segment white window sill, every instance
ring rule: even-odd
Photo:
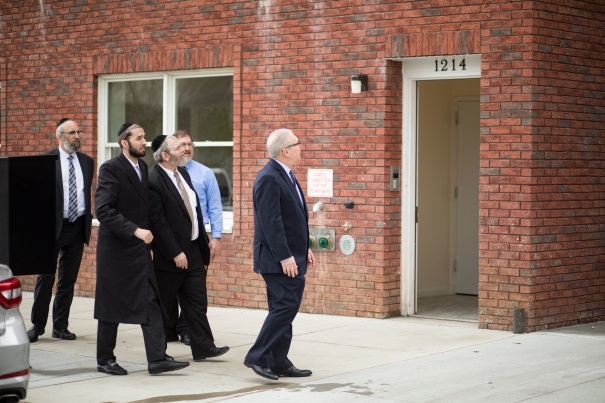
[[[223,215],[223,221],[224,227],[222,233],[223,234],[232,234],[233,232],[233,216],[231,212],[224,212]],[[92,226],[94,227],[98,227],[100,223],[99,222],[96,218],[93,218],[92,222]],[[207,234],[208,233],[210,233],[210,225],[205,226]]]

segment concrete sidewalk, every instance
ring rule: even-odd
[[[63,341],[51,338],[52,320],[40,340],[32,344],[30,359],[32,367],[27,402],[38,403],[67,402],[232,402],[433,402],[601,402],[605,401],[605,322],[517,336],[509,332],[478,329],[475,323],[440,321],[416,318],[370,319],[307,314],[299,314],[294,323],[295,334],[290,357],[298,368],[314,370],[310,378],[282,378],[277,382],[265,380],[243,366],[243,358],[254,341],[267,311],[210,307],[209,316],[217,345],[229,345],[232,351],[218,359],[193,362],[189,348],[179,342],[168,343],[168,353],[177,359],[190,361],[191,365],[183,371],[154,376],[148,374],[140,326],[120,325],[116,355],[120,364],[130,372],[128,376],[110,376],[96,372],[96,322],[93,318],[93,299],[75,298],[72,308],[69,329],[79,335],[76,341]],[[24,293],[21,311],[28,326],[33,294]]]

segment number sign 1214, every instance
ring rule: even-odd
[[[436,72],[440,71],[444,72],[449,71],[456,71],[457,67],[460,70],[466,70],[466,60],[463,58],[458,64],[455,58],[447,59],[444,58],[439,60],[437,59],[434,61],[435,65],[435,70]]]

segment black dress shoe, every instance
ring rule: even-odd
[[[180,341],[184,344],[188,346],[190,346],[191,341],[190,338],[189,334],[184,334],[186,335],[181,335]]]
[[[97,366],[97,371],[100,372],[112,375],[126,375],[129,373],[128,372],[113,360],[112,360],[103,365],[99,364]]]
[[[64,340],[74,340],[76,339],[76,335],[68,330],[69,329],[53,329],[52,336],[54,338],[58,338]]]
[[[164,361],[152,362],[148,363],[148,372],[151,374],[157,374],[179,370],[184,368],[190,365],[189,362],[179,362],[174,360],[167,357]]]
[[[244,361],[244,365],[249,368],[250,368],[258,375],[265,378],[272,380],[278,380],[279,378],[277,375],[272,372],[269,368],[263,367]]]
[[[292,367],[286,369],[272,372],[281,377],[307,377],[311,375],[313,371],[307,370],[302,370],[298,369],[294,366],[290,366]]]
[[[207,353],[201,356],[195,357],[194,356],[194,361],[199,361],[203,360],[207,358],[212,358],[217,357],[223,355],[229,351],[231,349],[227,346],[223,346],[225,347],[214,347],[210,349]]]
[[[27,332],[30,343],[33,343],[37,341],[39,337],[40,336],[44,334],[44,329],[39,329],[37,326],[33,325]]]

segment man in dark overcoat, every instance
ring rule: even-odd
[[[185,165],[183,150],[178,139],[174,136],[160,135],[153,140],[152,147],[156,164],[149,171],[149,199],[150,223],[154,238],[152,245],[156,277],[158,282],[160,299],[167,310],[176,309],[178,295],[190,337],[190,345],[194,361],[221,356],[230,350],[228,346],[216,347],[207,315],[207,295],[206,280],[210,258],[210,250],[208,237],[205,231],[199,200],[187,171],[180,166]]]
[[[164,331],[163,309],[160,302],[152,259],[151,244],[154,236],[149,229],[148,214],[148,167],[142,159],[146,153],[145,131],[139,126],[131,123],[124,123],[118,133],[118,141],[123,151],[120,155],[106,162],[99,168],[98,185],[95,197],[96,214],[100,223],[97,245],[97,278],[94,316],[98,321],[97,344],[97,371],[113,375],[126,375],[127,371],[117,363],[114,353],[119,323],[140,324],[143,334],[149,373],[154,374],[181,369],[190,364],[186,362],[178,362],[166,355],[166,342]]]
[[[269,311],[258,337],[245,358],[244,365],[250,368],[257,374],[268,379],[277,380],[279,376],[304,377],[312,375],[310,370],[301,370],[295,367],[288,357],[293,334],[292,323],[301,305],[305,284],[305,273],[315,265],[314,255],[309,247],[308,213],[303,192],[291,169],[301,160],[301,143],[290,129],[277,129],[268,136],[267,144],[270,160],[256,177],[253,188],[254,226],[254,271],[261,274],[266,284]]]

